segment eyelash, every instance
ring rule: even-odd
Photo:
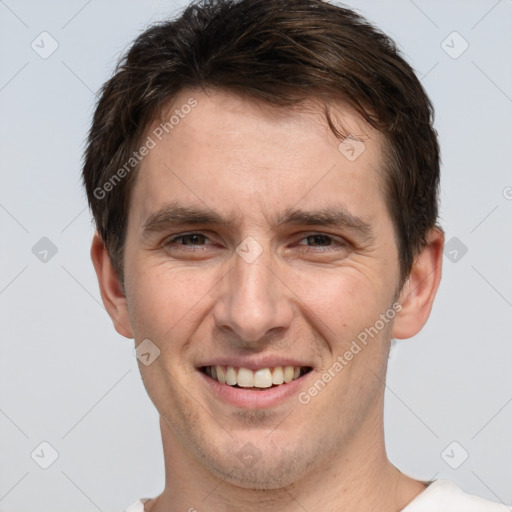
[[[306,244],[307,250],[305,251],[324,252],[331,250],[340,250],[346,248],[349,243],[342,239],[340,240],[330,235],[325,234],[323,233],[313,232],[304,235],[299,241],[306,240],[307,238],[319,236],[331,241],[331,245],[325,246],[319,246],[320,250],[314,250],[314,248]],[[173,236],[165,242],[166,247],[173,244],[180,239],[197,235],[203,237],[208,241],[208,237],[202,233],[198,232],[191,232]],[[176,244],[181,247],[203,247],[202,245],[184,244]]]

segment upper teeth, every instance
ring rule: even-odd
[[[255,371],[241,367],[215,365],[206,367],[206,372],[208,375],[222,384],[226,384],[232,386],[236,385],[247,388],[253,387],[262,388],[268,388],[272,386],[290,382],[298,378],[301,372],[301,367],[295,367],[291,366],[268,368],[262,368]]]

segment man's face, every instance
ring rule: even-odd
[[[367,442],[375,437],[382,413],[384,380],[392,323],[392,310],[399,279],[398,255],[392,222],[384,202],[382,140],[376,132],[340,105],[333,112],[345,130],[364,141],[364,151],[354,160],[362,146],[340,148],[319,108],[304,112],[275,110],[224,92],[183,92],[174,102],[168,117],[193,97],[198,102],[160,142],[154,134],[159,121],[147,133],[157,144],[143,160],[131,198],[125,250],[125,283],[131,330],[137,344],[148,338],[161,352],[151,365],[139,364],[146,388],[165,425],[167,439],[175,448],[175,453],[187,453],[214,474],[244,487],[269,488],[285,485],[315,471],[333,459],[373,449]],[[290,366],[304,368],[296,380],[263,388],[247,387],[257,369],[257,385],[269,386],[269,378],[280,382],[280,367]],[[207,368],[233,366],[240,387],[219,383]],[[206,213],[195,221],[171,222],[191,210]],[[320,212],[338,212],[338,223],[326,223]],[[366,346],[357,338],[363,332],[368,333]],[[212,221],[217,217],[229,221],[229,225]],[[388,311],[388,321],[376,322]]]

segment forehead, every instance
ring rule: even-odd
[[[162,138],[168,139],[186,130],[189,137],[207,132],[211,138],[217,133],[230,133],[231,137],[238,133],[243,136],[244,132],[249,132],[256,139],[266,139],[266,143],[280,143],[290,138],[322,138],[325,144],[337,146],[348,134],[361,140],[373,140],[379,147],[384,141],[382,135],[364,121],[354,109],[345,103],[332,101],[325,103],[314,97],[302,101],[290,106],[275,105],[223,89],[185,89],[168,102],[160,111],[158,116],[148,128],[147,133],[156,137],[160,142]],[[340,132],[341,139],[337,139],[328,124],[326,110],[335,126]],[[255,125],[265,130],[253,131]],[[276,140],[271,137],[276,134],[280,137]],[[324,143],[317,147],[321,152]]]
[[[139,204],[141,217],[153,213],[156,207],[179,197],[195,204],[214,205],[228,213],[231,208],[249,217],[257,205],[266,212],[277,207],[290,208],[300,202],[302,207],[312,202],[334,204],[337,199],[343,199],[347,206],[365,203],[374,194],[381,195],[382,156],[382,136],[343,104],[330,104],[329,109],[332,121],[349,138],[337,139],[327,123],[324,106],[315,101],[305,102],[297,108],[279,108],[221,90],[209,91],[186,90],[179,93],[148,129],[143,140],[151,139],[153,147],[141,162],[131,199]]]

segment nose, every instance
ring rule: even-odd
[[[257,348],[278,333],[281,335],[290,326],[293,315],[292,302],[290,298],[293,294],[288,288],[268,250],[264,250],[255,261],[249,262],[236,254],[233,268],[227,274],[219,284],[221,290],[213,309],[213,315],[216,327],[225,333],[232,335],[231,341],[245,348]]]

